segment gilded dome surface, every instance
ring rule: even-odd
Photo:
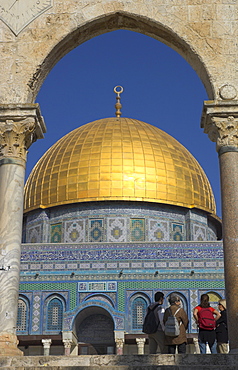
[[[176,140],[165,132],[151,125],[135,119],[113,117],[99,120],[89,123],[74,130],[62,138],[49,149],[38,162],[30,174],[25,187],[25,202],[24,206],[25,212],[40,208],[46,208],[66,204],[81,202],[113,200],[141,201],[161,203],[191,208],[195,207],[215,214],[215,202],[210,184],[203,170],[191,153]]]

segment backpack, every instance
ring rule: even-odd
[[[159,303],[158,305],[154,305],[151,309],[150,306],[147,309],[147,313],[144,320],[142,331],[147,334],[151,334],[156,332],[158,330],[159,324],[160,324],[159,319],[156,315],[157,315],[157,311],[156,308],[160,309],[159,308]]]
[[[201,308],[200,312],[199,310],[198,313],[198,322],[199,328],[207,330],[214,330],[216,327],[216,322],[212,312],[209,308]]]
[[[180,333],[180,325],[176,317],[175,316],[180,309],[181,308],[178,308],[173,316],[172,313],[170,309],[169,309],[171,314],[168,318],[166,322],[165,323],[165,328],[164,332],[166,336],[170,336],[175,337],[179,335]]]

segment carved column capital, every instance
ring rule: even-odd
[[[115,338],[116,348],[116,353],[117,355],[121,355],[123,354],[124,338]]]
[[[139,355],[143,355],[144,353],[144,347],[146,340],[146,338],[136,338],[136,342],[138,347],[138,353]]]
[[[39,138],[43,138],[43,133],[46,132],[44,121],[40,113],[39,106],[38,104],[23,104],[18,106],[12,105],[0,105],[0,160],[6,160],[14,159],[26,161],[27,150],[31,145],[35,141]]]
[[[52,340],[50,339],[43,339],[41,340],[44,348],[50,348],[51,344],[52,344]]]
[[[211,141],[216,142],[216,148],[218,153],[221,154],[228,151],[238,151],[238,101],[224,102],[209,101],[204,103],[203,116],[202,114],[201,126],[208,135]]]

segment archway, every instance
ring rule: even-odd
[[[75,319],[74,324],[74,330],[77,336],[79,344],[79,354],[110,354],[115,353],[114,328],[114,323],[110,314],[104,309],[100,307],[95,306],[91,306],[86,308],[79,313]]]
[[[233,294],[234,277],[227,271],[236,271],[237,259],[234,255],[237,239],[237,212],[238,207],[237,196],[237,123],[238,111],[236,97],[236,52],[231,32],[225,32],[220,36],[220,29],[230,23],[231,15],[236,14],[237,4],[227,6],[222,3],[217,13],[210,7],[208,13],[202,12],[200,18],[200,25],[194,25],[198,14],[197,10],[205,10],[196,7],[198,1],[190,2],[194,8],[171,7],[152,1],[150,6],[137,8],[138,2],[122,1],[114,6],[112,2],[102,1],[103,6],[97,6],[93,3],[86,10],[80,3],[77,8],[76,2],[70,2],[66,12],[61,2],[56,0],[50,14],[38,14],[38,18],[15,39],[5,24],[1,24],[5,46],[10,42],[10,46],[7,51],[3,51],[4,56],[0,75],[1,85],[0,102],[6,104],[1,111],[3,133],[10,132],[11,140],[6,140],[6,135],[2,135],[1,155],[1,199],[0,208],[3,210],[0,223],[6,269],[10,270],[8,277],[3,279],[1,294],[4,305],[0,322],[3,331],[11,334],[10,342],[14,341],[14,330],[16,318],[16,310],[9,319],[7,325],[5,319],[8,315],[8,307],[14,307],[18,289],[19,263],[24,169],[26,151],[33,141],[42,136],[43,122],[37,107],[27,103],[32,103],[47,73],[63,55],[83,41],[107,31],[122,28],[138,31],[159,39],[166,43],[182,54],[197,71],[205,85],[210,99],[217,98],[218,102],[207,104],[204,111],[203,125],[214,142],[219,137],[218,148],[220,152],[224,206],[224,225],[227,254],[225,260],[233,262],[226,265],[227,277],[230,298]],[[230,311],[235,318],[238,307],[229,300]],[[227,135],[227,130],[233,126],[232,134]],[[206,27],[203,26],[203,20],[207,20]],[[16,225],[14,230],[10,229],[12,224]],[[9,182],[9,173],[13,176]],[[227,185],[227,179],[232,180]]]

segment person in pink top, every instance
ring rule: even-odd
[[[208,294],[202,294],[201,296],[200,305],[194,308],[193,316],[199,328],[198,341],[201,355],[206,353],[206,344],[208,343],[211,353],[217,353],[216,346],[216,330],[215,332],[216,324],[216,320],[220,319],[221,314],[217,310],[210,306]]]

